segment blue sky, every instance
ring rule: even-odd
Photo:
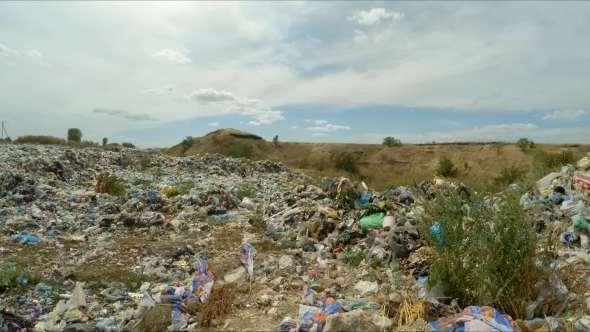
[[[220,128],[236,128],[271,139],[277,133],[282,141],[380,143],[385,136],[393,136],[405,142],[512,141],[524,136],[538,142],[590,143],[590,93],[590,33],[590,2],[495,2],[391,1],[193,2],[16,2],[0,1],[0,119],[7,122],[8,133],[14,137],[31,133],[64,137],[69,127],[81,128],[85,139],[99,141],[106,136],[111,142],[129,141],[143,147],[160,147],[174,145],[186,136],[199,136]]]

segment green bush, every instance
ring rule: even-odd
[[[330,158],[330,162],[333,168],[336,170],[344,171],[351,174],[358,174],[358,169],[356,163],[356,157],[352,153],[348,152],[340,152],[331,154]]]
[[[537,283],[548,279],[548,272],[534,265],[540,258],[536,252],[537,238],[532,224],[524,214],[517,195],[505,193],[494,203],[499,209],[482,204],[483,198],[473,195],[469,201],[465,201],[452,189],[438,191],[435,199],[424,203],[425,212],[433,216],[433,220],[423,220],[420,230],[435,252],[432,256],[428,284],[430,288],[442,281],[450,287],[446,295],[459,299],[461,306],[474,305],[491,305],[516,318],[523,318],[525,302],[536,299],[538,295]],[[440,225],[441,233],[445,246],[441,246],[430,228],[436,222]],[[546,263],[551,260],[541,260]]]
[[[121,144],[123,147],[128,148],[135,148],[137,147],[133,144],[129,142],[125,142]]]
[[[507,186],[513,183],[519,183],[525,180],[528,172],[528,169],[524,167],[512,166],[507,168],[502,169],[499,175],[493,179],[493,184],[498,188]]]
[[[526,138],[521,138],[516,142],[516,146],[523,151],[527,149],[528,148],[533,148],[535,147],[535,143],[533,141]]]
[[[321,159],[319,159],[313,162],[313,165],[312,165],[316,170],[321,171],[327,170],[330,166],[329,161],[323,158]]]
[[[453,162],[448,158],[443,156],[439,160],[438,166],[437,169],[437,175],[445,177],[451,177],[457,174],[458,171]]]
[[[304,157],[298,161],[298,168],[302,169],[306,169],[308,168],[310,164],[307,158]]]
[[[233,146],[228,150],[228,154],[230,157],[237,158],[242,158],[251,159],[253,155],[253,148],[251,145],[243,144],[238,144]]]

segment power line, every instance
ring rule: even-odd
[[[4,124],[4,121],[2,121],[1,124],[1,139],[4,140],[4,136],[6,133],[6,138],[8,138],[9,137]]]

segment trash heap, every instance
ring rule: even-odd
[[[519,331],[525,328],[531,331],[553,331],[564,323],[552,317],[517,322],[492,307],[460,307],[453,301],[443,303],[444,289],[425,290],[432,250],[422,238],[417,224],[426,217],[421,201],[435,197],[437,187],[446,186],[469,198],[469,188],[437,178],[411,187],[398,187],[378,192],[363,182],[355,183],[344,176],[321,183],[275,162],[227,158],[217,154],[179,158],[165,156],[154,150],[86,148],[73,150],[58,146],[0,145],[0,153],[0,283],[0,331],[139,331],[143,332],[215,330],[224,331],[378,331],[382,330],[461,331]],[[569,251],[560,254],[569,264],[587,262],[587,214],[583,179],[585,169],[567,166],[560,173],[537,182],[538,192],[521,196],[521,205],[528,210],[544,235],[567,216],[572,225],[562,225],[558,235]],[[578,326],[590,326],[590,319],[577,319]]]

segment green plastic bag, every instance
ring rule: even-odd
[[[381,212],[379,213],[373,214],[362,218],[359,223],[362,229],[371,228],[380,228],[382,225],[383,220],[385,215],[385,213]]]
[[[575,215],[571,217],[571,220],[574,226],[580,229],[588,231],[589,229],[589,225],[586,219],[585,219],[579,215]]]

